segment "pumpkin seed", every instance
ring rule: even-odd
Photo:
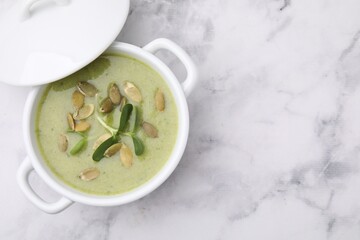
[[[74,130],[75,128],[75,123],[73,117],[71,113],[69,113],[68,112],[67,117],[68,124],[71,130]]]
[[[72,101],[73,105],[77,110],[81,108],[84,104],[84,97],[85,97],[82,93],[77,90],[73,92],[72,97]]]
[[[100,112],[107,113],[111,112],[113,108],[113,104],[110,98],[108,97],[103,100],[100,108]]]
[[[88,130],[91,126],[88,122],[84,121],[79,121],[81,122],[76,123],[74,131],[75,130],[77,132],[83,132]]]
[[[147,136],[153,138],[157,138],[158,136],[158,130],[151,124],[147,122],[143,122],[142,127]]]
[[[110,133],[105,133],[107,134],[104,134],[97,139],[94,143],[93,148],[94,150],[98,148],[103,142],[112,136]]]
[[[85,95],[85,96],[94,97],[98,91],[96,87],[93,85],[85,81],[80,81],[79,83],[78,81],[77,87],[80,92]]]
[[[117,143],[111,146],[105,151],[104,156],[106,157],[110,157],[117,153],[121,148],[122,147],[122,143]]]
[[[94,105],[92,104],[86,104],[86,105],[76,111],[73,115],[74,120],[80,120],[85,119],[92,115],[94,111]]]
[[[84,170],[80,172],[79,178],[82,180],[86,181],[90,181],[95,179],[100,175],[100,171],[96,168],[95,167],[91,167],[91,168],[84,169]]]
[[[164,111],[165,107],[165,101],[164,96],[161,90],[159,89],[158,89],[155,96],[155,105],[157,110],[160,111]]]
[[[66,135],[62,134],[60,134],[58,140],[58,146],[60,151],[62,152],[66,152],[66,151],[68,147],[68,140]]]
[[[121,100],[121,96],[120,91],[118,87],[115,83],[112,83],[109,88],[108,91],[108,95],[114,105],[119,105]]]
[[[142,100],[142,96],[138,88],[133,84],[129,82],[126,82],[124,88],[124,90],[129,99],[135,102],[140,103]]]
[[[132,166],[133,159],[133,155],[129,147],[128,147],[124,144],[122,144],[122,146],[120,150],[120,159],[124,167],[128,168]]]

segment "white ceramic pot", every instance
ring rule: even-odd
[[[178,123],[178,134],[175,146],[168,161],[156,175],[146,183],[131,191],[122,194],[109,196],[100,196],[92,195],[81,192],[66,185],[53,174],[44,162],[37,145],[35,134],[35,118],[39,101],[46,86],[37,87],[30,93],[26,102],[23,123],[25,143],[28,155],[22,163],[17,174],[17,179],[21,189],[29,200],[39,208],[48,213],[57,213],[65,209],[74,202],[96,206],[115,206],[125,204],[136,200],[148,194],[157,188],[167,179],[177,166],[183,154],[187,142],[189,127],[189,116],[186,98],[192,91],[197,81],[197,71],[193,62],[183,49],[168,39],[156,39],[142,48],[130,44],[115,42],[109,47],[107,51],[120,53],[128,55],[147,64],[160,74],[168,85],[175,99],[179,118]],[[187,71],[187,77],[181,84],[171,70],[160,60],[153,54],[162,48],[175,54],[184,65]],[[59,193],[62,197],[56,202],[46,202],[33,190],[29,183],[29,175],[33,170],[55,191]]]

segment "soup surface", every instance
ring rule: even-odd
[[[36,119],[36,133],[38,145],[44,160],[53,173],[66,184],[80,191],[97,195],[111,195],[123,193],[133,189],[145,183],[159,172],[169,158],[175,144],[178,128],[178,116],[175,102],[167,85],[158,73],[142,62],[127,56],[108,53],[103,55],[81,70],[66,78],[48,85],[39,103]],[[125,119],[125,125],[120,123],[121,118]],[[124,125],[122,130],[118,132],[120,125]],[[130,113],[127,119],[125,112]]]

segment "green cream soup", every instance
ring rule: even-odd
[[[44,92],[38,107],[36,122],[36,133],[38,145],[44,160],[53,173],[62,181],[68,185],[83,192],[98,195],[111,195],[123,193],[133,189],[145,183],[160,171],[170,156],[176,141],[178,126],[178,118],[176,105],[173,97],[167,85],[158,73],[145,64],[127,56],[112,54],[105,54],[81,70],[66,78],[48,85]],[[126,120],[122,130],[117,134],[121,118]],[[94,160],[94,151],[97,151],[97,159]],[[125,117],[125,112],[129,113],[129,119]],[[111,142],[106,147],[104,141]],[[121,93],[120,99],[116,88]],[[76,118],[85,118],[80,121]],[[128,112],[130,108],[134,110]]]

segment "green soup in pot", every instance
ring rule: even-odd
[[[156,71],[140,61],[124,55],[110,54],[104,54],[86,67],[66,78],[48,85],[44,92],[38,107],[36,119],[36,135],[39,148],[43,158],[47,165],[58,178],[69,186],[86,193],[98,195],[111,195],[120,194],[131,190],[145,183],[157,174],[169,158],[175,145],[178,128],[178,114],[174,98],[166,83]],[[104,157],[99,161],[94,161],[93,156],[96,146],[95,142],[102,136],[111,133],[104,127],[104,123],[112,129],[118,129],[121,115],[121,108],[125,100],[120,105],[113,103],[111,112],[105,113],[101,112],[104,101],[110,94],[108,89],[114,83],[119,89],[122,97],[137,110],[138,126],[133,132],[130,125],[134,122],[131,116],[124,131],[118,137],[117,141],[121,143],[122,148],[109,157]],[[76,116],[76,112],[82,110],[73,101],[74,92],[85,94],[77,89],[80,81],[85,81],[96,88],[96,96],[84,96],[84,105],[94,105],[94,111],[90,116],[82,120],[75,120],[75,126],[80,126],[84,122],[91,127],[81,132],[73,131],[67,120],[67,115]],[[129,83],[136,87],[142,99],[140,102],[133,100],[125,90]],[[141,154],[136,155],[131,134],[137,137],[145,148]],[[126,155],[121,149],[123,148],[130,150],[130,165],[123,161],[121,154]],[[157,132],[156,136],[148,129],[144,129],[143,122],[149,123]],[[158,93],[163,97],[164,101],[159,103]],[[97,176],[91,176],[91,171],[95,171]],[[85,173],[89,174],[90,178],[84,178]],[[160,107],[164,102],[164,108]]]

